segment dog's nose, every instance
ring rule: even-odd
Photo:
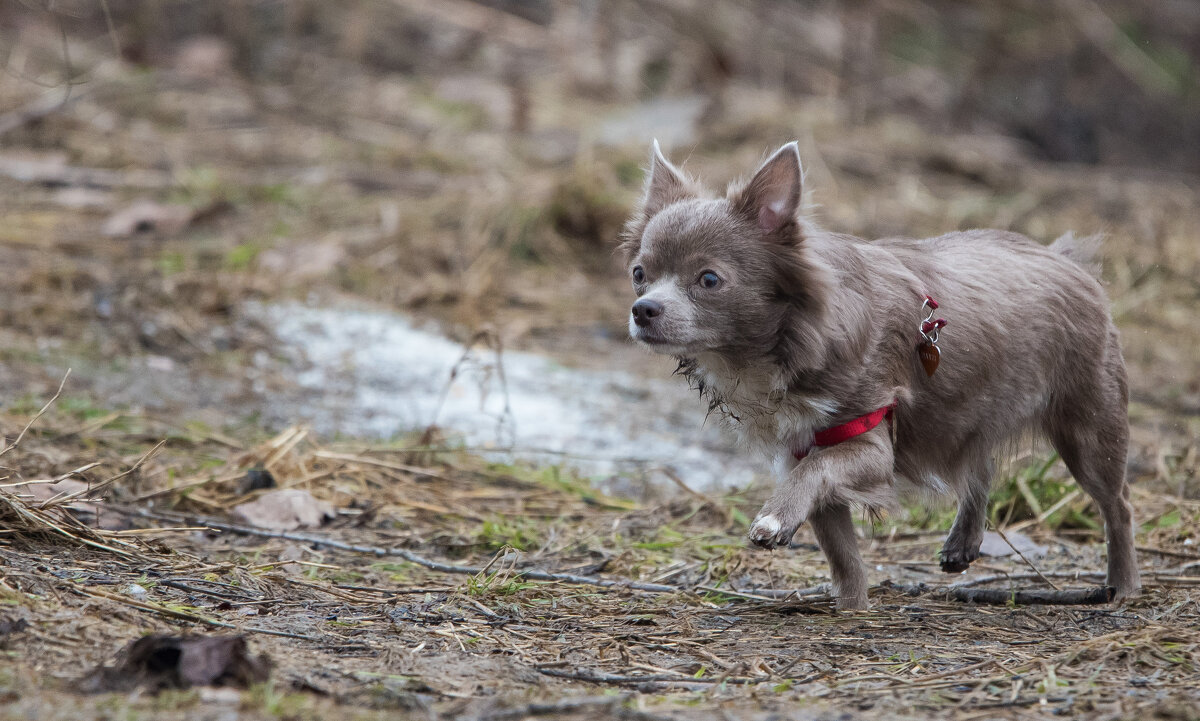
[[[642,328],[649,325],[652,319],[660,315],[663,310],[662,304],[656,301],[644,298],[639,300],[632,306],[632,312],[635,323]]]

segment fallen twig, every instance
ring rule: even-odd
[[[381,557],[395,556],[437,572],[464,575],[478,575],[487,571],[490,565],[481,567],[449,564],[429,559],[404,549],[346,543],[317,535],[268,530],[228,523],[207,517],[156,512],[145,509],[111,505],[106,507],[117,512],[148,518],[201,525],[216,530],[260,537],[282,539]],[[511,574],[532,580],[549,581],[653,593],[688,593],[697,592],[720,593],[732,597],[754,600],[784,600],[788,598],[817,596],[827,593],[827,586],[822,585],[801,589],[767,589],[743,591],[702,586],[689,587],[636,581],[628,579],[607,579],[575,574],[551,572],[535,569],[512,569]]]
[[[955,600],[967,602],[996,605],[1004,605],[1010,603],[1018,605],[1095,605],[1111,603],[1115,596],[1115,588],[1108,586],[1100,586],[1082,589],[1055,589],[1051,590],[1037,589],[1021,590],[987,589],[973,588],[969,589],[953,588],[947,589],[946,594]]]
[[[995,529],[997,533],[1004,541],[1032,570],[1040,579],[1049,585],[1055,590],[1059,590],[1056,584],[1044,575],[1038,567],[1019,549],[1011,542],[1000,527],[996,525]]]
[[[938,593],[954,600],[996,604],[1012,602],[1025,605],[1049,605],[1100,604],[1112,601],[1111,589],[1103,586],[1084,590],[1016,591],[989,589],[973,590],[973,586],[1000,580],[1046,580],[1047,576],[1074,578],[1102,575],[1089,573],[1041,573],[990,576],[959,583],[945,589],[896,584],[886,581],[880,586],[916,595]],[[233,524],[211,518],[186,514],[171,514],[109,504],[108,509],[129,515],[205,526],[211,529],[259,537],[280,539],[380,557],[397,557],[437,572],[462,575],[478,575],[487,571],[486,567],[455,565],[432,560],[404,549],[348,543],[317,535],[269,530]],[[544,571],[537,569],[513,569],[513,575],[536,581],[548,581],[652,593],[693,593],[698,592],[721,593],[750,600],[784,600],[790,597],[814,597],[826,592],[823,586],[795,590],[777,589],[753,589],[745,591],[698,586],[690,587]],[[1163,577],[1167,581],[1190,582],[1192,577]]]
[[[353,463],[384,468],[403,472],[419,476],[425,476],[442,480],[449,480],[447,476],[433,469],[416,466],[349,454],[319,450],[313,453],[315,458]]]
[[[489,710],[477,716],[467,718],[477,721],[504,721],[520,719],[536,716],[558,716],[575,713],[585,710],[605,711],[605,717],[614,718],[645,719],[658,719],[663,717],[622,707],[630,698],[629,693],[613,696],[568,697],[552,701],[530,703],[510,708]]]
[[[1105,574],[1098,572],[1048,572],[1042,573],[1000,574],[985,576],[954,583],[953,588],[967,588],[999,581],[1013,581],[1040,580],[1045,577],[1061,578],[1079,580],[1085,578],[1102,578]]]
[[[93,588],[80,587],[72,585],[70,589],[83,595],[110,600],[140,610],[180,620],[249,633],[254,633],[321,642],[321,638],[312,636],[250,626],[240,626],[197,615],[127,598],[120,595]]]
[[[540,667],[536,669],[540,674],[560,678],[585,681],[593,683],[624,686],[700,684],[706,685],[724,683],[734,685],[744,685],[769,681],[768,677],[757,678],[749,677],[705,677],[653,675],[629,675],[611,674],[581,670],[565,670],[557,668]]]
[[[694,590],[708,593],[721,594],[731,597],[752,600],[762,600],[775,601],[818,596],[828,596],[831,587],[827,583],[805,588],[791,589],[766,588],[747,590],[741,590],[700,585],[696,586]]]
[[[933,588],[918,584],[899,584],[884,582],[883,587],[894,589],[912,595],[929,595],[940,596],[957,601],[991,605],[1006,605],[1011,603],[1018,605],[1097,605],[1110,603],[1115,596],[1115,588],[1108,586],[1101,586],[1082,589],[986,589],[958,586],[952,586],[945,588]]]
[[[1192,560],[1200,560],[1200,554],[1193,552],[1189,552],[1145,546],[1136,546],[1136,550],[1140,552],[1163,556]]]
[[[400,548],[391,548],[347,543],[316,535],[268,530],[232,524],[210,518],[183,514],[167,514],[136,508],[129,508],[113,505],[108,508],[122,513],[161,520],[180,521],[185,520],[190,523],[207,526],[211,529],[260,537],[288,540],[381,557],[394,556],[438,572],[465,575],[477,575],[484,571],[485,567],[465,566],[438,562]],[[625,579],[605,579],[566,573],[557,573],[533,569],[514,569],[512,574],[532,580],[551,581],[610,588],[659,593],[687,592],[692,589],[676,586],[641,582]]]

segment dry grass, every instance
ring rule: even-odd
[[[598,495],[565,472],[489,465],[467,455],[390,446],[326,446],[293,429],[243,450],[223,440],[180,437],[156,421],[130,414],[79,433],[77,416],[51,410],[5,458],[10,478],[0,493],[3,620],[30,624],[3,638],[11,665],[0,681],[13,718],[42,704],[135,637],[148,632],[243,632],[277,664],[271,685],[236,696],[172,694],[154,700],[109,696],[71,698],[57,719],[119,707],[130,713],[152,710],[184,717],[234,702],[256,717],[369,717],[373,710],[482,718],[516,718],[532,711],[636,718],[750,716],[803,703],[815,710],[850,707],[861,718],[1018,716],[1031,711],[1136,718],[1198,702],[1200,554],[1184,543],[1200,530],[1200,504],[1139,490],[1146,595],[1122,607],[983,607],[906,594],[885,584],[873,588],[871,612],[838,614],[818,587],[790,599],[770,600],[773,589],[814,587],[826,572],[811,539],[802,531],[793,550],[754,552],[740,538],[755,493],[712,500],[692,496],[664,506],[644,507]],[[237,491],[248,469],[268,470],[280,487],[306,489],[338,508],[338,518],[319,530],[275,534],[231,520],[227,509],[265,491]],[[876,580],[944,584],[932,561],[941,534],[917,531],[902,521],[865,529],[864,550]],[[1027,528],[1053,548],[1038,570],[1071,586],[1094,584],[1101,561],[1096,535],[1059,535]],[[1021,561],[982,561],[958,584],[1026,588],[1041,585]],[[88,481],[94,491],[36,501],[29,486],[65,475]],[[569,575],[582,583],[535,580],[535,572]],[[201,456],[215,460],[189,472],[188,465]],[[26,419],[9,416],[4,426],[18,429]],[[644,583],[655,592],[636,591],[627,582]],[[156,434],[170,439],[154,454]]]

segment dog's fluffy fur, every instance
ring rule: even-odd
[[[774,461],[779,483],[749,529],[749,540],[762,547],[785,546],[802,523],[809,521],[828,560],[839,606],[858,609],[867,605],[867,583],[851,520],[851,507],[888,508],[896,506],[896,481],[958,496],[958,516],[941,552],[944,569],[958,572],[979,556],[995,449],[1029,431],[1047,437],[1105,517],[1108,547],[1108,580],[1120,600],[1140,589],[1125,468],[1128,439],[1126,374],[1120,346],[1103,290],[1089,270],[1088,244],[1067,236],[1046,247],[1016,233],[994,230],[958,232],[923,240],[891,238],[871,242],[819,229],[802,211],[802,170],[795,142],[780,148],[747,182],[731,186],[724,197],[713,197],[664,158],[655,142],[643,201],[627,224],[622,245],[639,298],[630,319],[630,333],[642,346],[680,358],[680,366],[748,447]],[[847,421],[897,401],[893,430],[888,423],[834,446],[814,448],[800,461],[794,453],[809,449],[815,432]],[[932,378],[925,374],[917,355],[923,296],[935,297],[949,325],[941,333],[942,362]]]

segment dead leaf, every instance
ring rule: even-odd
[[[267,493],[253,501],[236,506],[232,511],[235,516],[257,527],[282,531],[292,530],[302,527],[316,527],[335,516],[335,511],[331,505],[312,496],[308,491],[296,489],[286,489]]]
[[[139,200],[113,214],[107,219],[102,228],[103,234],[110,237],[128,237],[136,234],[152,232],[163,235],[173,235],[182,231],[194,219],[194,211],[189,206],[178,204],[166,204],[148,200]]]
[[[244,687],[267,680],[272,663],[265,654],[255,657],[250,656],[245,636],[169,636],[156,634],[143,637],[131,642],[120,652],[115,665],[98,667],[82,680],[80,686],[83,691],[93,693],[131,690],[140,686],[155,691],[162,689],[212,685]]]

